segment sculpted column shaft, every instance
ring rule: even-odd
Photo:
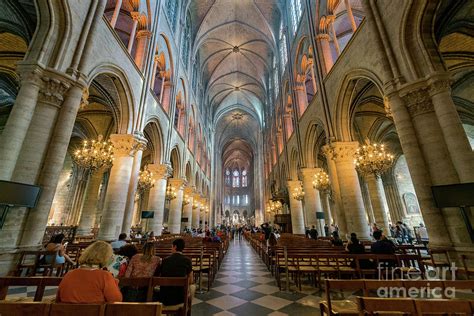
[[[13,107],[10,113],[6,124],[0,138],[0,179],[9,181],[12,177],[19,155],[29,127],[34,114],[40,88],[41,84],[38,73],[32,72],[31,74],[23,75],[20,88]]]
[[[292,193],[294,192],[295,188],[300,188],[302,183],[298,180],[294,181],[289,180],[288,183],[289,200],[290,204],[290,210],[292,225],[292,234],[305,234],[304,217],[302,205],[302,202],[297,200],[292,197]]]
[[[335,160],[341,195],[344,212],[347,223],[347,233],[355,232],[360,239],[369,239],[369,229],[358,176],[354,166],[354,156],[359,144],[356,142],[336,142],[331,144],[334,151],[333,159]]]
[[[132,28],[130,35],[127,49],[130,54],[132,53],[133,46],[135,41],[136,29],[137,31],[139,14],[138,12],[132,12],[133,23]]]
[[[116,0],[116,3],[113,15],[110,23],[113,29],[114,28],[115,28],[116,23],[120,14],[120,10],[122,5],[122,0]]]
[[[176,199],[171,200],[169,212],[168,227],[170,234],[179,234],[181,225],[182,206],[184,191],[183,193],[184,179],[179,179],[171,178],[168,180],[170,185],[176,189]]]
[[[137,144],[134,135],[128,134],[114,134],[109,137],[114,149],[114,163],[111,169],[102,215],[98,237],[99,240],[112,240],[117,238],[122,231],[122,227],[131,177],[131,173],[133,165],[135,148]]]
[[[200,219],[199,214],[200,216],[200,209],[198,208],[193,208],[192,211],[192,227],[195,228],[199,227],[199,223]],[[197,194],[195,194],[193,200],[194,201],[199,200],[199,195]]]
[[[327,159],[328,168],[328,172],[333,192],[335,209],[333,213],[337,216],[333,216],[334,219],[339,228],[339,231],[343,234],[347,233],[348,229],[345,215],[341,197],[341,189],[339,183],[338,173],[334,159],[334,150],[329,145],[325,145],[322,149]]]
[[[321,204],[319,191],[312,187],[313,177],[316,172],[317,168],[305,168],[301,169],[303,177],[303,189],[305,193],[304,199],[305,207],[304,207],[306,222],[306,226],[310,227],[314,225],[318,230],[321,236],[324,232],[324,219],[317,219],[316,213],[320,213],[323,212],[322,206]]]
[[[142,70],[144,65],[145,59],[146,49],[148,41],[152,33],[146,30],[142,30],[138,32],[137,37],[137,45],[135,53],[135,62],[137,66],[140,70]]]
[[[386,102],[394,121],[397,132],[407,163],[423,217],[430,237],[430,244],[433,246],[451,246],[451,239],[446,227],[441,210],[436,207],[432,198],[430,172],[424,159],[420,144],[414,126],[407,108],[398,94],[394,93],[386,97]]]
[[[376,175],[370,174],[365,177],[367,184],[371,203],[374,215],[375,222],[376,222],[379,228],[382,228],[386,235],[389,235],[389,224],[387,210],[384,202],[384,198],[385,194],[382,182],[380,177]]]
[[[41,244],[43,238],[44,232],[59,178],[65,159],[75,121],[81,102],[83,95],[83,88],[74,84],[68,91],[59,113],[58,119],[54,127],[54,131],[50,141],[48,150],[46,155],[38,184],[42,187],[42,192],[37,205],[35,209],[30,209],[24,228],[21,244],[24,246]]]
[[[138,180],[140,169],[143,151],[145,147],[146,140],[140,139],[136,145],[135,152],[131,174],[129,187],[127,196],[127,200],[122,226],[122,233],[128,233],[132,223],[133,211],[134,213],[135,195],[137,190]]]
[[[461,182],[474,182],[474,153],[471,148],[469,141],[465,133],[455,105],[452,98],[450,88],[450,81],[445,78],[431,78],[430,94],[436,115],[438,119],[447,147],[455,168]]]
[[[153,211],[155,216],[151,219],[147,219],[148,223],[148,229],[154,232],[156,236],[162,235],[163,223],[164,209],[166,198],[166,193],[167,179],[171,173],[171,169],[168,165],[162,164],[151,164],[147,167],[156,176],[154,186],[150,190],[148,202],[148,210]]]
[[[321,202],[324,213],[324,214],[326,221],[327,224],[330,225],[334,223],[333,217],[331,213],[330,201],[329,200],[329,195],[326,189],[325,191],[320,191]]]
[[[77,235],[90,235],[94,224],[94,218],[96,214],[99,198],[99,191],[103,176],[104,169],[100,169],[91,173],[87,186],[86,193],[85,192],[84,202],[78,227],[77,231]]]

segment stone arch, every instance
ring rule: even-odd
[[[104,100],[102,101],[106,102],[112,106],[117,127],[116,132],[123,134],[131,133],[132,131],[134,119],[134,103],[133,92],[128,81],[127,76],[121,68],[111,64],[102,64],[93,69],[88,76],[90,78],[89,87],[95,82],[99,84],[98,88],[103,96]]]
[[[290,164],[289,171],[289,175],[292,181],[293,180],[297,180],[298,178],[298,173],[300,165],[299,162],[298,155],[298,151],[294,148],[293,148],[290,155],[289,166]]]
[[[162,163],[163,159],[163,136],[160,126],[159,122],[156,120],[152,120],[147,122],[144,130],[144,135],[148,142],[147,144],[147,148],[146,152],[144,152],[142,160],[146,160],[146,153],[150,152],[150,158],[147,160],[151,163]]]
[[[199,172],[197,171],[195,172],[194,183],[195,188],[196,186],[196,191],[200,191],[198,190],[199,180]]]
[[[186,180],[188,183],[189,185],[192,181],[192,171],[190,162],[189,161],[186,163],[185,172]]]
[[[382,91],[382,83],[375,74],[365,69],[357,69],[348,73],[343,79],[339,87],[338,91],[340,91],[337,100],[336,112],[334,116],[335,120],[335,133],[337,140],[344,141],[349,141],[354,139],[351,128],[351,119],[352,115],[351,113],[354,109],[350,107],[353,103],[353,95],[354,91],[357,87],[357,82],[360,80],[364,80],[372,82],[379,91]]]
[[[304,142],[304,155],[303,157],[304,161],[304,165],[307,167],[313,168],[318,166],[318,154],[320,150],[320,147],[326,143],[326,133],[323,127],[324,126],[321,120],[317,119],[310,123],[305,135]]]
[[[280,182],[281,180],[280,187],[282,188],[287,186],[287,182],[289,179],[288,180],[288,175],[285,163],[283,163],[281,164],[280,173]]]
[[[172,173],[172,177],[175,178],[179,178],[181,174],[180,157],[179,149],[176,145],[171,151],[170,156],[170,162],[173,170]]]

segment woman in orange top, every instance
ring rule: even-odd
[[[56,300],[57,302],[68,303],[91,303],[122,302],[122,295],[118,286],[118,280],[114,279],[113,275],[109,272],[102,269],[108,266],[113,256],[113,251],[111,245],[103,241],[96,241],[84,250],[79,259],[80,267],[67,273],[59,285]]]

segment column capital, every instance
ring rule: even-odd
[[[140,13],[136,11],[132,11],[131,13],[130,11],[130,14],[132,18],[134,21],[138,21],[140,17]]]
[[[137,150],[142,150],[143,143],[141,139],[135,135],[129,134],[110,134],[110,140],[114,148],[114,155],[119,157],[128,156],[126,155],[133,157]]]
[[[156,179],[166,179],[171,176],[172,172],[172,169],[170,165],[168,164],[149,164],[148,166],[148,170],[153,173]]]
[[[185,179],[177,178],[169,178],[168,181],[170,184],[178,190],[182,190],[185,186],[186,185],[186,181]]]
[[[59,107],[64,100],[64,96],[70,87],[70,84],[60,79],[55,77],[43,76],[41,79],[42,82],[39,95],[39,101],[42,102],[47,103],[51,105]]]
[[[288,187],[290,190],[294,188],[301,187],[302,187],[302,184],[300,180],[289,180],[287,181]]]
[[[401,90],[400,95],[405,103],[411,117],[414,117],[423,114],[427,113],[434,112],[434,107],[431,100],[430,95],[430,88],[423,83],[422,85],[418,84],[411,85],[406,88]]]
[[[139,30],[137,33],[136,37],[137,39],[145,37],[146,38],[150,38],[152,34],[153,33],[145,29],[143,30]]]
[[[321,32],[317,34],[316,37],[317,40],[325,40],[329,41],[330,37],[329,34],[328,34],[325,32]]]
[[[453,81],[448,73],[437,73],[430,75],[430,76],[427,81],[427,82],[429,86],[429,92],[430,96],[433,96],[437,94],[445,92],[449,92],[451,91],[451,87],[452,81]]]
[[[188,195],[192,198],[193,196],[194,191],[195,193],[195,187],[193,186],[186,186],[184,189],[184,193]]]
[[[303,178],[307,178],[312,179],[312,178],[319,168],[301,168],[300,170],[303,177]]]
[[[348,160],[353,160],[357,149],[359,146],[359,142],[333,142],[333,143],[323,146],[322,150],[328,159],[331,159],[336,161],[340,161],[350,159]]]

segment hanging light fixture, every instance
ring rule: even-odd
[[[177,197],[177,193],[175,188],[169,183],[168,184],[166,190],[165,200],[170,201],[176,198]]]
[[[391,153],[386,152],[384,144],[371,143],[370,140],[366,139],[365,144],[359,147],[356,152],[354,162],[356,170],[363,176],[373,174],[377,176],[380,176],[388,170],[392,166],[394,157]]]
[[[193,200],[192,209],[197,209],[199,206],[199,201],[196,199]]]
[[[296,187],[293,192],[292,197],[296,200],[300,201],[304,199],[304,197],[305,193],[301,187]]]
[[[183,206],[185,206],[191,203],[191,197],[187,194],[186,193],[183,199],[183,203],[182,201]]]
[[[154,185],[155,180],[153,178],[153,173],[148,170],[148,165],[146,165],[143,170],[139,172],[138,186],[137,188],[139,192],[144,192],[152,188]]]
[[[102,167],[111,167],[113,163],[113,147],[109,140],[104,140],[102,135],[99,135],[97,140],[84,140],[81,148],[78,148],[74,153],[72,157],[75,163],[79,166],[87,170],[94,171]]]
[[[314,178],[312,183],[314,188],[320,191],[324,191],[329,189],[330,185],[329,177],[327,173],[322,169],[320,169],[314,174]]]

